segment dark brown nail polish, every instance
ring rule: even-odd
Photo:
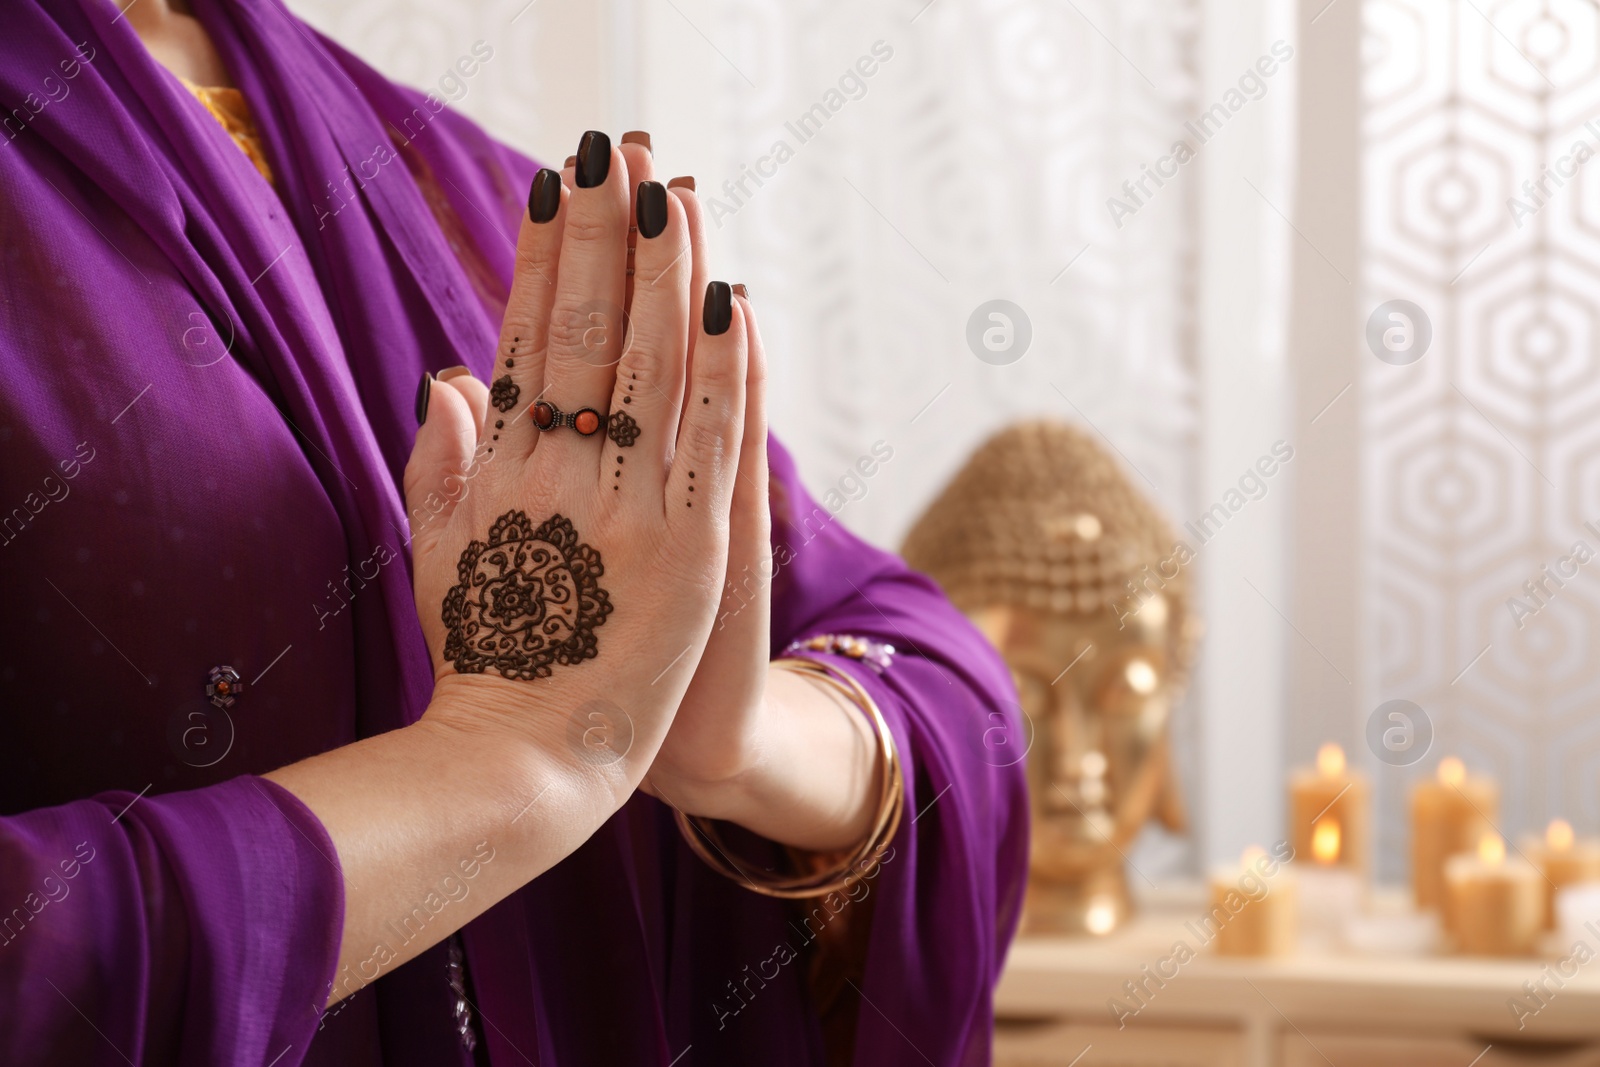
[[[536,175],[531,185],[528,200],[528,211],[530,220],[535,223],[546,223],[555,217],[559,209],[562,184],[560,174],[548,168],[542,168]]]
[[[732,291],[734,295],[747,300],[749,299],[749,292],[747,286],[743,283],[735,283],[732,287]]]
[[[425,422],[431,395],[432,376],[428,373],[424,372],[418,386],[415,402],[415,413],[418,426],[421,427]]]
[[[575,169],[577,161],[577,155],[571,155],[565,160],[563,169]]]
[[[714,281],[707,285],[703,314],[703,327],[707,335],[716,336],[725,333],[731,325],[732,313],[732,296],[730,286],[726,282]]]
[[[668,188],[676,188],[683,187],[689,189],[692,193],[696,188],[695,179],[691,176],[682,176],[671,179],[668,183]]]
[[[640,144],[653,155],[652,143],[650,134],[645,131],[630,131],[623,134],[621,138],[621,144]]]
[[[652,181],[640,182],[637,193],[637,221],[640,238],[652,239],[663,233],[668,221],[667,189],[658,182]]]
[[[609,174],[611,150],[610,137],[603,132],[591,130],[583,133],[578,150],[575,177],[577,188],[593,188],[603,185]]]
[[[465,365],[458,365],[445,369],[434,376],[436,381],[448,381],[458,377],[471,376],[471,369]]]

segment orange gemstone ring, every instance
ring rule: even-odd
[[[606,424],[607,418],[591,408],[584,408],[574,412],[563,412],[549,401],[539,400],[531,406],[530,413],[536,428],[543,432],[565,427],[571,428],[583,436],[591,436],[599,432]]]

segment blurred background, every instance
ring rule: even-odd
[[[1583,836],[1600,833],[1600,598],[1577,544],[1600,556],[1600,350],[1594,297],[1600,246],[1600,104],[1600,14],[1589,0],[886,0],[847,4],[759,0],[295,0],[300,14],[393,77],[436,93],[519,148],[556,167],[588,128],[650,131],[661,175],[694,175],[708,208],[716,275],[749,284],[774,365],[774,424],[818,496],[836,488],[838,518],[871,542],[894,548],[986,437],[1044,416],[1082,428],[1196,551],[1188,574],[1204,633],[1190,686],[1170,717],[1172,761],[1190,826],[1184,834],[1146,825],[1125,853],[1142,887],[1194,879],[1248,847],[1291,838],[1287,778],[1331,741],[1372,784],[1372,871],[1378,884],[1404,884],[1411,860],[1410,792],[1450,756],[1501,785],[1494,830],[1512,841],[1563,817]],[[1416,747],[1398,757],[1380,742],[1389,701],[1409,700]],[[493,54],[468,78],[455,65],[481,41]],[[1258,1025],[1248,1063],[1278,1062]],[[869,477],[856,467],[876,446],[893,452]],[[1269,478],[1249,474],[1269,454],[1282,460]]]

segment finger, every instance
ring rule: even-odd
[[[746,331],[741,308],[733,302],[730,287],[724,282],[709,283],[696,345],[697,352],[672,465],[667,482],[666,514],[679,513],[678,521],[708,521],[716,525],[726,522],[739,460],[744,417],[747,351]]]
[[[456,366],[442,371],[434,377],[437,382],[449,382],[467,398],[479,430],[479,438],[483,439],[489,403],[489,390],[487,385],[475,378],[467,366]]]
[[[424,376],[418,392],[417,410],[420,426],[402,478],[412,539],[425,544],[440,533],[458,502],[465,496],[467,481],[475,465],[474,455],[478,437],[478,422],[469,400],[460,387],[460,379],[444,381]]]
[[[629,220],[637,220],[637,192],[639,184],[654,178],[652,147],[650,135],[644,131],[629,131],[622,135],[619,148],[627,165],[631,186],[630,193]],[[630,225],[624,303],[624,309],[631,312],[634,285],[635,261],[637,242],[637,223]]]
[[[651,180],[638,186],[636,219],[639,236],[635,278],[637,284],[626,347],[617,371],[601,464],[602,478],[627,500],[645,496],[659,508],[665,472],[674,446],[681,407],[689,317],[690,266],[687,220],[681,204],[658,183]]]
[[[581,140],[575,176],[576,186],[565,209],[563,236],[544,367],[545,387],[533,417],[536,423],[547,422],[552,406],[568,417],[569,425],[545,434],[540,446],[558,449],[552,462],[561,465],[579,462],[578,457],[587,454],[591,472],[597,467],[603,437],[599,434],[615,379],[615,367],[621,353],[624,326],[622,308],[627,239],[629,189],[626,163],[605,134],[590,130]]]
[[[530,186],[528,206],[520,226],[513,280],[480,424],[502,457],[525,457],[533,450],[539,436],[526,414],[529,405],[544,389],[546,346],[559,263],[568,192],[563,188],[555,171],[541,168]]]
[[[703,211],[695,191],[695,181],[693,177],[686,176],[672,179],[668,184],[669,188],[684,205],[689,224],[691,250],[690,254],[693,263],[690,285],[691,299],[690,324],[700,323],[703,316],[703,303],[709,280],[709,272]],[[692,373],[699,330],[690,331],[688,342],[688,365]]]
[[[766,356],[747,288],[741,284],[732,287],[735,300],[742,311],[747,335],[747,362],[744,423],[738,469],[730,515],[730,538],[732,543],[755,546],[759,555],[770,551],[770,508],[768,492],[768,430],[766,400],[767,369]]]

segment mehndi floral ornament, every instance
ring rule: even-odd
[[[502,375],[493,382],[490,391],[490,402],[498,410],[503,413],[510,411],[518,402],[520,395],[520,388],[509,375]]]
[[[630,447],[637,441],[640,431],[637,421],[625,412],[617,412],[610,416],[608,422],[608,436],[619,447],[625,448]]]
[[[442,620],[448,632],[443,655],[461,673],[482,673],[492,670],[508,678],[526,680],[550,676],[553,665],[573,665],[597,656],[596,629],[605,622],[613,607],[608,592],[598,584],[605,571],[599,552],[582,542],[569,519],[554,514],[536,529],[521,510],[503,514],[492,526],[487,541],[472,540],[458,560],[458,583],[443,600]]]

